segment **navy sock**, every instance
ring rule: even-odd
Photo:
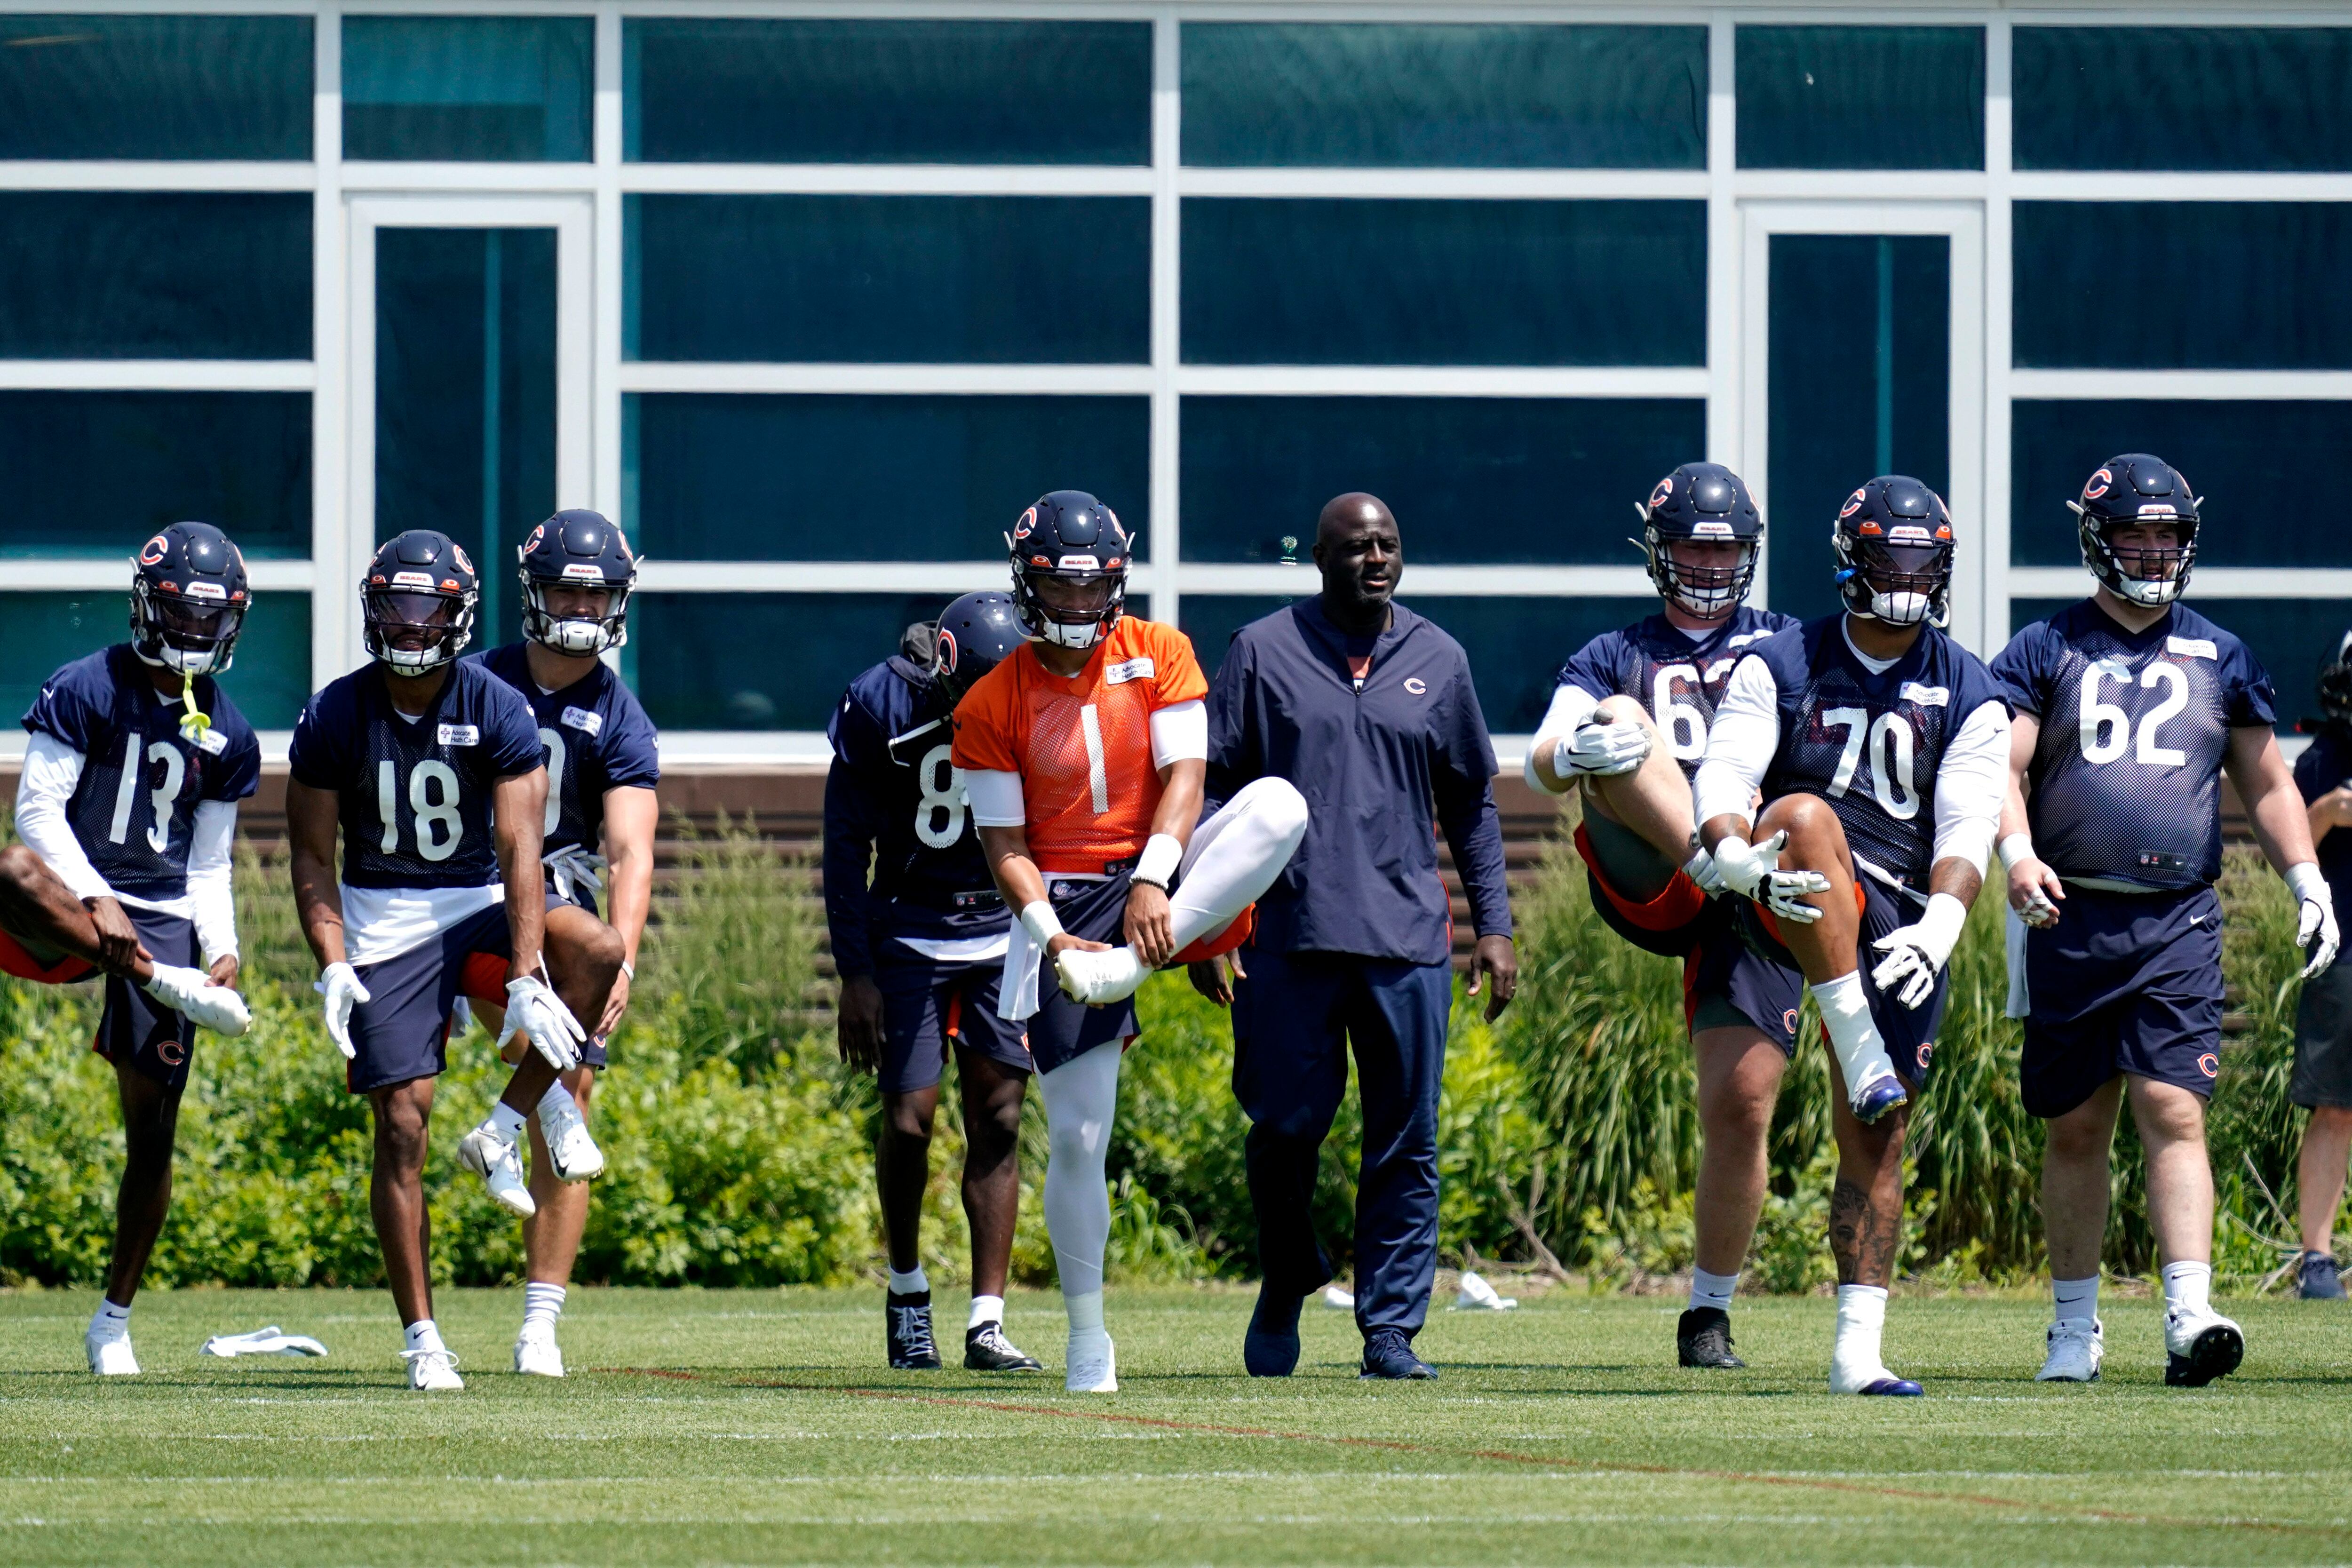
[[[1297,1336],[1304,1297],[1266,1282],[1263,1284],[1250,1323],[1250,1333],[1287,1337]]]

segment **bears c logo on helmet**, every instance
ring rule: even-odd
[[[168,551],[168,542],[164,535],[159,534],[152,538],[143,546],[139,558],[141,564],[151,566],[163,562]]]
[[[952,632],[943,628],[938,633],[936,664],[938,668],[951,674],[956,667],[958,656],[958,643]]]
[[[1861,508],[1865,499],[1865,489],[1857,489],[1841,509],[1838,516],[1842,518],[1851,516]]]
[[[1649,503],[1651,508],[1654,509],[1664,504],[1672,496],[1674,485],[1672,475],[1661,480],[1652,493]]]
[[[469,574],[474,574],[474,568],[463,547],[452,542],[452,554],[458,567]]]
[[[2095,471],[2086,483],[2083,495],[2084,500],[2096,500],[2107,493],[2113,483],[2113,476],[2110,469],[2103,468]]]

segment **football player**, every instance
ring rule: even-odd
[[[1791,616],[1747,607],[1765,526],[1745,483],[1727,467],[1698,462],[1676,468],[1638,505],[1649,574],[1662,598],[1659,613],[1591,640],[1560,668],[1555,695],[1527,756],[1527,782],[1548,794],[1580,793],[1582,814],[1573,839],[1588,868],[1592,906],[1605,923],[1635,946],[1684,962],[1686,1021],[1696,1058],[1703,1146],[1696,1194],[1696,1252],[1688,1307],[1677,1323],[1677,1356],[1682,1366],[1737,1368],[1727,1314],[1766,1192],[1769,1131],[1802,985],[1794,973],[1750,955],[1709,891],[1722,890],[1696,834],[1690,783],[1706,749],[1707,729],[1740,649],[1800,624]]]
[[[2214,1196],[2204,1139],[2204,1107],[2218,1072],[2222,1013],[2220,778],[2227,771],[2264,853],[2296,894],[2306,982],[2327,969],[2338,946],[2332,898],[2317,865],[2303,800],[2274,739],[2274,694],[2266,674],[2240,639],[2178,601],[2190,576],[2200,522],[2193,488],[2162,458],[2134,452],[2111,458],[2092,474],[2074,502],[2082,557],[2096,584],[2092,597],[2019,633],[1993,664],[2018,712],[2000,846],[2011,904],[2024,923],[2021,966],[2012,953],[2012,1010],[2026,1020],[2021,1068],[2024,1108],[2049,1121],[2042,1197],[2056,1307],[2040,1380],[2087,1382],[2098,1377],[2104,1345],[2095,1303],[2109,1195],[2109,1146],[2121,1105],[2128,1098],[2146,1153],[2149,1215],[2162,1261],[2168,1384],[2200,1386],[2236,1369],[2244,1352],[2242,1329],[2209,1305]]]
[[[2345,1300],[2346,1293],[2333,1250],[2333,1234],[2346,1184],[2347,1157],[2352,1155],[2352,964],[2336,964],[2305,984],[2299,998],[2290,1102],[2311,1111],[2298,1155],[2297,1189],[2302,1255],[2298,1264],[2298,1295],[2306,1300]],[[2293,767],[2323,874],[2331,889],[2352,885],[2352,631],[2347,631],[2317,677],[2322,716],[2302,726],[2315,737]]]
[[[1696,785],[1696,814],[1718,876],[1741,900],[1732,912],[1750,948],[1804,978],[1823,1018],[1832,1058],[1838,1172],[1831,1206],[1831,1243],[1841,1279],[1830,1387],[1841,1394],[1918,1395],[1921,1385],[1886,1371],[1880,1352],[1887,1289],[1900,1248],[1903,1148],[1909,1097],[1927,1079],[1948,992],[1947,963],[1979,890],[2000,817],[2010,742],[2010,711],[1998,682],[1983,664],[1944,633],[1956,542],[1945,502],[1916,479],[1882,475],[1852,493],[1832,526],[1843,612],[1777,634],[1743,651],[1719,700]],[[1755,1019],[1788,1048],[1794,1014],[1784,1030]]]
[[[530,706],[512,687],[461,656],[471,636],[479,584],[467,554],[443,533],[412,529],[378,549],[361,584],[364,643],[372,662],[315,693],[293,733],[287,805],[294,895],[303,931],[320,966],[327,1032],[346,1058],[349,1089],[369,1097],[375,1127],[371,1205],[394,1299],[405,1328],[409,1386],[424,1391],[464,1387],[432,1316],[428,1215],[421,1181],[436,1077],[445,1068],[452,1006],[461,993],[505,1003],[506,1020],[532,1044],[488,1116],[463,1138],[458,1153],[500,1203],[527,1218],[536,1208],[520,1167],[517,1143],[535,1108],[557,1175],[584,1181],[604,1161],[558,1078],[580,1064],[581,1016],[600,1017],[618,967],[592,954],[551,974],[542,949],[545,880],[540,856],[548,790],[543,745]],[[344,844],[340,882],[333,868],[338,829]]]
[[[1017,1140],[1031,1062],[1023,1026],[997,1008],[1010,919],[970,821],[961,776],[952,763],[953,712],[961,694],[1025,641],[1011,599],[1001,593],[973,593],[950,603],[934,626],[910,629],[905,649],[854,679],[828,726],[834,753],[826,785],[824,867],[828,922],[840,987],[838,1034],[842,1059],[855,1071],[878,1072],[883,1100],[875,1164],[889,1256],[885,1352],[893,1369],[938,1369],[929,1285],[920,1259],[919,1223],[940,1079],[953,1054],[967,1133],[961,1191],[971,1237],[971,1300],[963,1364],[982,1371],[1042,1371],[1041,1363],[1013,1345],[1003,1331],[1003,1301],[1019,1200]]]
[[[50,677],[22,721],[29,734],[14,821],[21,843],[0,851],[0,972],[41,984],[68,984],[103,973],[105,998],[93,1047],[114,1066],[127,1142],[107,1291],[84,1336],[89,1366],[99,1375],[136,1375],[140,1370],[128,1332],[131,1306],[171,1201],[173,1142],[198,1025],[230,1037],[245,1033],[250,1016],[236,988],[239,961],[230,877],[238,802],[258,787],[258,740],[215,679],[228,668],[250,600],[246,567],[236,548],[212,524],[174,522],[145,542],[133,562],[130,639],[69,663]]]
[[[1307,827],[1306,802],[1286,780],[1257,779],[1206,820],[1200,820],[1207,752],[1206,683],[1188,638],[1172,627],[1123,614],[1133,541],[1108,508],[1084,491],[1055,490],[1025,510],[1010,536],[1014,606],[1028,641],[972,686],[957,707],[952,752],[995,883],[1013,911],[998,1005],[1002,1017],[1025,1021],[1050,1137],[1044,1201],[1069,1320],[1066,1389],[1104,1393],[1117,1389],[1114,1345],[1103,1324],[1102,1268],[1110,1219],[1104,1177],[1121,1053],[1140,1029],[1131,995],[1152,969],[1226,951],[1247,933],[1244,913],[1281,871]],[[1041,996],[1047,974],[1059,991]]]
[[[636,563],[621,531],[594,510],[560,511],[537,527],[517,552],[522,639],[468,658],[520,692],[533,712],[549,773],[541,859],[547,877],[543,938],[552,966],[614,971],[603,1011],[581,1049],[581,1061],[549,1089],[542,1113],[560,1121],[589,1111],[596,1074],[606,1066],[606,1042],[626,1006],[650,902],[659,773],[656,732],[635,697],[600,656],[626,643],[626,603],[636,581]],[[525,1314],[513,1355],[517,1373],[561,1377],[564,1369],[555,1332],[587,1215],[589,1191],[575,1165],[570,1182],[559,1177],[541,1123],[533,1121],[529,1187],[536,1211],[523,1221],[526,1253]],[[610,921],[601,917],[596,899],[610,873]],[[484,1007],[494,1034],[503,1032],[495,1005]],[[509,1036],[508,1051],[516,1060],[527,1043]]]

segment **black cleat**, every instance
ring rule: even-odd
[[[1286,1377],[1293,1374],[1301,1352],[1298,1323],[1303,1297],[1264,1284],[1244,1341],[1244,1369],[1254,1377]]]
[[[1366,1337],[1360,1379],[1412,1380],[1434,1379],[1438,1373],[1413,1352],[1409,1340],[1402,1331],[1392,1328],[1373,1329]]]
[[[1679,1318],[1676,1335],[1679,1364],[1685,1368],[1739,1369],[1747,1365],[1733,1351],[1727,1310],[1705,1306],[1687,1310]]]
[[[2339,1277],[2338,1266],[2331,1254],[2307,1250],[2301,1258],[2299,1297],[2305,1300],[2346,1300],[2347,1293]]]
[[[964,1363],[966,1370],[988,1372],[1041,1372],[1045,1369],[1038,1360],[1021,1351],[1005,1337],[1001,1322],[991,1321],[967,1330]]]
[[[889,1366],[894,1370],[939,1370],[942,1365],[933,1337],[931,1295],[928,1290],[906,1295],[886,1294],[886,1344]]]

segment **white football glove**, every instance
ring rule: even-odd
[[[1683,872],[1710,898],[1727,891],[1727,886],[1711,854],[1701,847],[1684,866]]]
[[[2310,955],[2301,976],[2306,982],[2326,972],[2335,961],[2340,947],[2340,936],[2330,889],[2314,863],[2305,862],[2288,868],[2285,879],[2299,900],[2297,946]]]
[[[551,989],[536,977],[528,975],[508,982],[507,1031],[521,1030],[541,1055],[561,1072],[577,1067],[581,1059],[580,1047],[587,1034],[568,1007]]]
[[[1554,745],[1554,771],[1563,777],[1578,774],[1613,776],[1629,773],[1639,767],[1652,748],[1651,735],[1639,724],[1630,721],[1610,723],[1588,721]]]
[[[1801,900],[1808,896],[1830,891],[1827,877],[1814,871],[1779,869],[1779,858],[1789,840],[1785,828],[1759,845],[1736,837],[1726,837],[1712,851],[1713,863],[1726,888],[1765,906],[1776,918],[1810,925],[1822,918],[1822,910]]]
[[[573,887],[582,887],[593,893],[601,892],[603,887],[600,873],[607,868],[607,859],[580,845],[572,845],[543,857],[543,865],[559,896],[568,901],[573,900]]]
[[[347,1060],[355,1059],[355,1049],[349,1033],[349,1020],[355,1005],[372,1000],[372,994],[361,983],[349,962],[337,961],[327,967],[313,990],[322,995],[327,1033]]]
[[[1906,1008],[1916,1009],[1927,1000],[1964,927],[1968,908],[1952,894],[1932,894],[1920,919],[1874,942],[1873,949],[1886,955],[1872,972],[1872,982],[1880,992],[1893,994]]]

